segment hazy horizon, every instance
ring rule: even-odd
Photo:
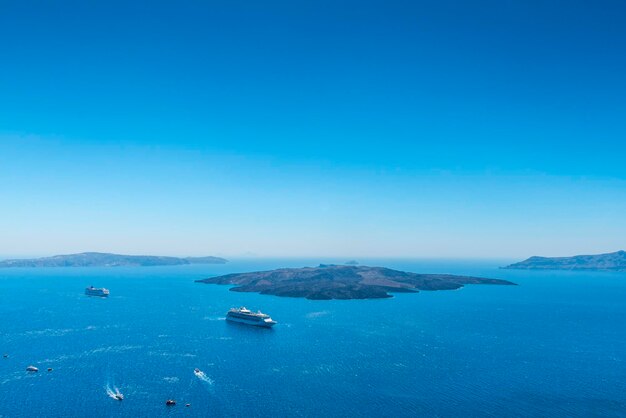
[[[340,264],[355,261],[359,264],[363,264],[372,261],[394,260],[437,261],[448,261],[485,262],[489,261],[498,262],[521,261],[533,256],[556,257],[565,257],[585,255],[596,255],[602,253],[586,254],[536,254],[517,257],[512,256],[490,257],[437,256],[422,256],[416,255],[404,256],[350,255],[332,254],[310,255],[293,255],[289,256],[273,255],[243,254],[183,254],[149,253],[144,252],[128,253],[113,251],[101,250],[103,251],[85,251],[50,253],[48,254],[20,254],[16,255],[4,254],[0,254],[0,261],[10,259],[32,259],[84,253],[102,253],[132,256],[165,256],[182,258],[189,257],[193,257],[212,256],[224,258],[228,261],[257,260],[295,260],[340,263]],[[619,249],[607,252],[612,253],[624,250]]]

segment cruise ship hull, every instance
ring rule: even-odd
[[[240,323],[253,326],[265,328],[269,328],[273,327],[276,323],[275,321],[268,322],[264,321],[260,321],[256,320],[237,317],[229,316],[227,316],[226,319],[228,321]]]

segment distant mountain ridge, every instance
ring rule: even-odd
[[[124,255],[108,253],[88,252],[75,254],[61,255],[30,259],[15,259],[0,261],[0,267],[106,267],[129,266],[157,266],[176,265],[199,264],[222,264],[228,261],[223,258],[210,256],[204,257],[184,257],[184,258],[165,256],[135,255]]]
[[[526,260],[503,267],[506,269],[526,269],[547,270],[551,269],[558,270],[601,270],[626,271],[626,251],[617,251],[617,252],[594,255],[580,255],[569,257],[543,257],[535,256],[531,257]]]

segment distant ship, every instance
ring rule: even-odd
[[[269,328],[275,325],[277,322],[273,320],[270,316],[259,311],[256,313],[253,312],[244,307],[239,308],[232,308],[227,312],[226,320],[237,322],[250,325]]]
[[[85,294],[89,296],[92,296],[105,297],[109,296],[109,290],[105,288],[96,288],[92,286],[85,288]]]

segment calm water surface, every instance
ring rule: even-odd
[[[502,262],[371,260],[366,263],[412,271],[461,273],[512,280],[520,286],[468,286],[460,290],[401,294],[391,299],[360,301],[314,301],[232,292],[225,286],[198,284],[194,280],[218,274],[346,260],[286,260],[238,261],[223,265],[127,268],[0,269],[0,351],[10,356],[0,360],[0,417],[68,417],[249,416],[288,417],[383,416],[387,417],[430,416],[450,417],[599,416],[626,417],[626,273],[528,272],[496,269]],[[224,322],[226,309],[240,305],[269,312],[280,323],[270,331]],[[112,296],[105,300],[83,296],[84,287],[91,285],[109,287]],[[117,387],[127,398],[121,403],[107,396],[106,387]],[[196,366],[208,375],[204,381],[193,374]],[[36,375],[24,371],[31,363],[41,369]],[[168,408],[163,404],[167,398],[177,399],[178,405]]]

